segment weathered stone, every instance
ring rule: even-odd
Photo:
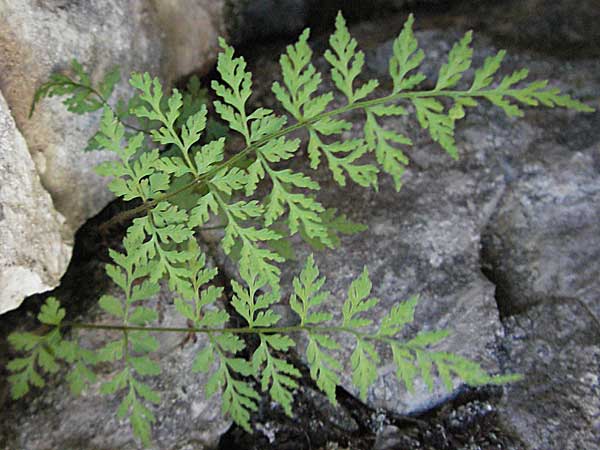
[[[63,373],[59,381],[53,380],[41,391],[30,394],[28,398],[12,404],[16,411],[3,409],[1,414],[3,425],[0,429],[0,442],[11,448],[38,450],[72,448],[82,450],[113,449],[138,449],[140,444],[134,440],[128,421],[117,419],[116,411],[122,398],[122,393],[115,396],[100,395],[99,388],[101,383],[107,381],[122,368],[117,364],[104,367],[98,377],[98,381],[79,397],[73,397],[70,393]],[[209,374],[193,373],[191,369],[195,354],[207,344],[207,338],[200,334],[196,342],[191,341],[182,347],[183,334],[176,333],[156,333],[161,348],[154,356],[162,367],[162,373],[155,377],[148,377],[146,381],[161,394],[161,404],[151,408],[157,420],[152,429],[153,449],[214,449],[221,435],[231,424],[230,420],[222,417],[220,393],[207,400],[204,390]],[[159,295],[147,302],[146,306],[159,309],[161,316],[160,325],[167,327],[186,327],[186,321],[174,308],[171,295],[164,288]],[[81,344],[87,348],[98,348],[116,336],[113,332],[95,330],[81,333]],[[97,323],[114,323],[114,319],[95,311],[86,314],[85,319]],[[112,289],[110,294],[122,298],[122,293]]]
[[[402,190],[397,194],[387,179],[382,183],[378,192],[354,189],[341,191],[325,177],[317,177],[322,187],[321,199],[325,205],[337,207],[352,219],[369,226],[368,231],[346,239],[339,250],[315,253],[315,257],[322,274],[329,278],[325,288],[332,293],[322,309],[333,313],[336,321],[340,321],[342,306],[351,280],[358,277],[364,266],[368,267],[373,283],[373,295],[381,301],[368,315],[377,322],[396,304],[418,294],[421,298],[413,324],[406,335],[422,330],[450,329],[452,335],[438,348],[476,359],[491,371],[498,370],[495,354],[495,342],[501,331],[494,299],[494,287],[481,275],[479,261],[479,234],[483,223],[481,214],[496,197],[479,193],[474,179],[462,171],[450,170],[443,172],[433,171],[425,172],[411,171]],[[384,362],[379,371],[380,377],[369,393],[367,402],[370,406],[405,414],[426,410],[452,396],[439,385],[431,392],[418,380],[413,395],[396,379],[395,367],[387,350],[381,354]],[[350,356],[354,345],[352,336],[336,336],[344,347],[334,355],[344,366],[341,385],[353,394],[358,394],[351,382]],[[289,287],[299,268],[284,268],[283,286]],[[299,261],[304,261],[307,251],[304,247],[298,251]]]
[[[596,114],[583,117],[545,117],[545,132],[529,146],[529,152],[523,159],[518,178],[510,183],[484,235],[483,255],[489,275],[497,285],[497,301],[503,315],[507,334],[504,346],[507,350],[506,369],[524,374],[524,381],[507,387],[502,414],[504,420],[515,428],[532,449],[560,448],[564,449],[600,449],[600,413],[598,373],[600,350],[598,346],[600,274],[600,165],[600,115]]]
[[[0,58],[2,62],[0,73],[0,87],[11,109],[17,125],[23,134],[35,163],[43,185],[51,195],[57,210],[65,216],[68,226],[74,231],[88,218],[94,215],[114,197],[106,188],[107,180],[94,173],[93,167],[108,157],[107,152],[82,152],[98,125],[100,113],[77,116],[67,111],[58,98],[48,100],[39,104],[32,118],[28,117],[35,90],[54,71],[66,69],[72,59],[76,58],[90,71],[93,80],[98,80],[115,65],[121,66],[123,79],[117,88],[117,94],[124,94],[128,89],[128,74],[132,71],[148,71],[158,75],[162,48],[159,34],[155,32],[155,15],[146,2],[138,0],[129,0],[118,5],[108,1],[84,2],[57,0],[42,3],[31,0],[20,2],[3,0],[0,6]]]
[[[68,112],[59,98],[46,99],[38,104],[35,113],[28,118],[35,91],[53,72],[67,70],[71,60],[75,58],[91,73],[92,81],[97,82],[115,65],[120,65],[122,78],[113,97],[128,95],[131,90],[128,81],[131,71],[147,71],[164,79],[168,87],[176,79],[194,72],[207,72],[216,58],[217,35],[224,32],[223,2],[192,0],[184,2],[154,2],[147,0],[129,0],[116,4],[112,1],[82,2],[72,0],[24,1],[0,0],[0,86],[17,124],[24,137],[43,186],[50,194],[55,208],[66,220],[61,222],[60,231],[69,242],[79,226],[102,209],[113,197],[106,187],[108,180],[94,173],[93,167],[112,156],[106,151],[82,152],[98,127],[100,112],[80,116]],[[43,291],[55,285],[66,266],[64,260],[40,280],[20,271],[2,274],[3,283],[28,285],[27,294]],[[37,226],[22,215],[23,226]],[[12,294],[16,307],[24,295]],[[32,255],[31,264],[45,264]],[[61,251],[55,255],[68,259],[68,255]],[[40,227],[36,232],[41,236],[46,228]],[[19,276],[28,279],[28,283],[20,283]]]
[[[508,357],[507,368],[524,376],[524,381],[510,385],[507,389],[501,408],[501,418],[517,432],[531,450],[557,449],[572,450],[600,450],[600,383],[598,369],[600,365],[600,348],[598,344],[600,324],[581,303],[574,299],[559,299],[554,302],[533,306],[524,313],[505,319],[506,338],[505,345]]]
[[[0,92],[0,171],[2,175],[0,186],[0,314],[15,308],[20,304],[23,298],[34,293],[50,289],[56,286],[68,263],[71,251],[71,241],[61,235],[64,219],[61,214],[55,211],[52,200],[41,184],[25,142],[13,120],[6,102]]]
[[[538,157],[524,166],[521,177],[509,186],[486,233],[484,254],[499,290],[498,299],[499,306],[505,314],[515,314],[536,304],[551,302],[555,299],[571,299],[576,298],[589,304],[590,308],[598,309],[597,304],[600,281],[597,276],[600,271],[600,180],[598,165],[600,158],[600,134],[597,129],[586,131],[593,133],[598,141],[592,146],[571,152],[567,146],[553,142],[549,136],[545,143],[537,143],[534,151]],[[596,122],[600,126],[600,117],[596,114]],[[566,141],[571,132],[565,132]]]
[[[193,73],[207,73],[216,59],[219,48],[217,40],[218,36],[225,36],[225,0],[163,0],[153,3],[157,10],[164,39],[164,48],[162,64],[163,72],[169,81],[176,80]]]

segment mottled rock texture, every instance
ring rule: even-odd
[[[596,114],[584,117],[546,117],[546,133],[541,134],[521,160],[520,176],[509,185],[484,235],[483,255],[491,278],[497,284],[497,300],[501,313],[505,316],[507,361],[506,368],[524,374],[524,381],[508,388],[503,407],[503,418],[515,427],[532,449],[560,448],[569,449],[600,449],[600,412],[598,371],[600,350],[598,344],[600,328],[600,190],[600,116]],[[598,89],[598,84],[590,84],[589,89]]]
[[[508,401],[502,413],[506,424],[534,448],[549,448],[540,436],[564,436],[564,445],[575,430],[578,444],[586,449],[596,439],[598,408],[593,398],[597,383],[592,376],[597,351],[593,340],[582,341],[580,356],[572,346],[564,355],[550,325],[555,320],[547,307],[537,314],[537,331],[547,330],[551,356],[559,364],[556,372],[545,366],[548,396],[540,393],[529,373],[537,373],[539,352],[536,334],[519,334],[513,324],[529,306],[552,299],[551,303],[573,305],[572,320],[580,320],[587,331],[598,315],[597,259],[600,248],[598,221],[599,156],[597,135],[599,115],[541,109],[527,111],[524,119],[512,119],[485,103],[471,111],[456,133],[461,160],[454,162],[420,130],[412,117],[386,121],[388,128],[406,133],[416,144],[408,152],[411,162],[401,193],[395,194],[388,179],[382,178],[379,194],[356,187],[341,188],[332,183],[323,168],[313,175],[323,185],[319,196],[325,205],[337,208],[354,220],[370,226],[367,232],[343,239],[341,249],[315,255],[322,272],[330,280],[326,286],[332,293],[324,308],[339,314],[350,281],[358,276],[366,264],[374,280],[374,295],[382,300],[372,317],[380,317],[385,309],[413,294],[421,294],[421,302],[411,334],[420,329],[448,328],[454,332],[444,348],[480,360],[489,370],[525,373],[525,381],[506,387]],[[551,84],[596,106],[600,88],[597,60],[587,59],[568,61],[512,48],[501,75],[525,66],[531,68],[531,78],[549,78]],[[380,368],[380,378],[368,396],[367,403],[375,408],[404,413],[426,410],[461,392],[460,385],[452,392],[419,390],[411,397],[395,379],[391,363]],[[432,86],[438,68],[453,42],[462,35],[459,31],[432,29],[416,33],[428,57],[424,70],[431,79],[424,86]],[[384,34],[381,23],[359,24],[354,30],[360,42],[365,42],[369,71],[385,82],[390,45],[373,42],[372,33]],[[565,416],[570,407],[557,408],[555,421],[546,421],[542,410],[553,401],[583,409],[586,419],[575,429],[575,420]],[[278,76],[276,63],[267,56],[255,62],[257,84],[263,86]],[[477,66],[499,49],[487,38],[476,34],[474,59]],[[284,270],[284,286],[288,286],[309,250],[298,250],[298,263]],[[267,89],[262,88],[258,103],[267,107],[277,107]],[[336,358],[348,362],[352,340],[348,339]],[[343,377],[343,387],[356,395],[348,370]],[[351,115],[355,130],[361,129],[361,113]],[[297,162],[295,168],[311,173],[304,163]],[[573,375],[582,381],[567,389]],[[398,30],[400,25],[389,20],[385,26]],[[317,67],[326,72],[327,66],[318,60]],[[575,376],[569,371],[579,363]],[[345,138],[356,137],[353,130]]]
[[[55,287],[69,260],[71,249],[71,242],[61,235],[64,219],[55,209],[49,194],[42,186],[23,137],[17,128],[5,101],[0,92],[0,172],[2,176],[0,183],[0,259],[0,314],[17,307],[25,296]]]

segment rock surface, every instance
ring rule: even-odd
[[[388,180],[382,182],[378,193],[358,189],[342,190],[332,183],[320,178],[323,193],[320,197],[325,205],[334,205],[354,220],[369,226],[369,231],[345,239],[342,247],[335,251],[315,253],[315,258],[322,274],[328,278],[325,288],[332,293],[322,309],[333,313],[337,321],[341,320],[341,310],[351,281],[359,276],[364,266],[368,267],[373,284],[373,296],[381,300],[369,315],[378,322],[392,307],[414,295],[421,297],[409,334],[424,330],[450,329],[452,335],[438,348],[478,360],[490,371],[497,371],[496,340],[502,333],[494,298],[494,286],[481,275],[479,257],[480,233],[486,219],[485,212],[491,209],[496,199],[493,191],[481,192],[474,178],[460,170],[422,172],[414,170],[405,178],[406,186],[397,194]],[[456,386],[456,391],[448,393],[439,385],[431,393],[419,378],[413,395],[396,378],[396,370],[388,352],[381,354],[384,363],[379,371],[379,379],[369,392],[367,401],[370,406],[403,414],[417,413],[430,409],[458,392],[461,385]],[[341,383],[345,389],[357,396],[357,391],[351,382],[350,356],[354,346],[352,336],[339,336],[344,348],[334,354],[345,365]],[[285,268],[283,286],[291,286],[291,276],[298,271]],[[302,262],[307,252],[300,250],[297,255]]]
[[[596,25],[600,19],[600,4],[595,0],[555,0],[551,1],[539,0],[518,0],[490,1],[471,0],[463,2],[456,2],[459,10],[469,17],[468,21],[479,28],[483,28],[497,37],[517,44],[527,49],[533,48],[547,52],[561,52],[568,57],[576,55],[600,55],[600,31]]]
[[[555,302],[532,306],[527,312],[505,319],[507,360],[506,367],[510,370],[523,374],[524,380],[508,387],[500,409],[501,419],[514,429],[531,450],[561,449],[568,450],[600,450],[600,384],[598,367],[600,367],[599,322],[591,316],[588,310],[576,301],[562,299]]]
[[[34,293],[53,288],[66,268],[70,257],[71,243],[60,234],[65,220],[55,209],[50,196],[42,186],[23,137],[15,125],[6,102],[0,92],[0,172],[2,176],[0,184],[0,269],[0,314],[17,307],[23,298]]]
[[[422,298],[415,323],[426,330],[447,327],[454,331],[454,340],[449,340],[446,349],[480,360],[490,369],[529,374],[553,372],[549,363],[540,370],[538,332],[523,335],[507,317],[506,331],[498,313],[517,314],[546,298],[554,298],[557,304],[579,304],[571,320],[584,314],[585,332],[596,321],[587,309],[598,315],[598,230],[598,188],[600,184],[598,165],[598,115],[541,109],[527,112],[525,119],[511,119],[487,104],[474,109],[458,130],[457,137],[461,160],[455,163],[418,130],[412,119],[387,120],[388,127],[407,133],[416,144],[408,153],[412,161],[402,192],[395,195],[387,179],[377,194],[361,189],[339,189],[321,170],[314,176],[322,185],[319,197],[326,206],[334,206],[354,220],[369,225],[369,231],[343,240],[341,250],[317,254],[317,262],[329,281],[327,287],[332,294],[325,308],[339,314],[350,280],[358,276],[365,264],[369,268],[374,282],[374,295],[383,301],[373,317],[382,316],[383,309],[418,292]],[[527,381],[506,387],[507,401],[502,417],[534,448],[549,448],[541,437],[576,434],[580,448],[592,448],[597,432],[597,405],[593,399],[598,385],[592,375],[597,368],[595,341],[583,341],[585,356],[577,356],[575,343],[569,348],[553,342],[549,358],[558,364],[554,382],[546,384],[552,395],[537,393],[535,382]],[[549,78],[551,84],[594,105],[600,91],[598,62],[591,59],[566,62],[553,58],[511,49],[502,75],[524,66],[531,68],[532,79]],[[459,386],[452,394],[418,392],[414,397],[408,396],[401,385],[395,381],[392,366],[382,366],[378,383],[368,394],[369,406],[402,413],[426,410],[460,392]],[[434,79],[443,55],[462,33],[427,29],[416,34],[430,59],[424,70]],[[387,59],[389,45],[371,45],[366,55],[371,72],[385,79]],[[260,86],[277,77],[278,68],[267,57],[255,62]],[[480,65],[484,58],[499,51],[482,35],[476,37],[475,65]],[[534,330],[552,330],[556,320],[547,307],[538,313]],[[585,410],[586,424],[577,427],[567,412],[571,406]],[[555,421],[547,424],[543,410],[554,401],[568,406],[557,408]],[[300,264],[284,272],[284,287],[300,269]],[[276,105],[267,92],[257,102],[270,108]],[[342,379],[344,388],[355,394],[348,370]],[[347,362],[352,347],[348,345],[335,357]],[[363,31],[369,32],[376,24],[356,26],[359,43]],[[481,275],[481,268],[498,286],[498,291]],[[359,113],[351,118],[359,129],[361,118]],[[301,262],[308,251],[304,248],[297,253]],[[582,381],[567,389],[573,376]],[[565,319],[563,327],[565,336],[579,331],[568,331]],[[570,372],[577,364],[581,364],[574,376]]]
[[[227,19],[225,5],[225,0],[162,0],[157,2],[151,2],[157,10],[160,24],[163,35],[163,43],[164,49],[161,64],[162,70],[167,80],[176,80],[196,72],[204,74],[210,71],[219,50],[217,37],[227,35],[225,28]]]
[[[73,448],[78,450],[119,449],[136,449],[140,447],[133,437],[129,422],[117,419],[116,410],[123,396],[106,396],[99,393],[99,384],[110,379],[120,368],[116,365],[104,367],[98,375],[98,381],[79,397],[72,397],[64,380],[65,372],[60,375],[60,381],[53,380],[43,391],[30,394],[28,402],[11,403],[14,410],[3,408],[0,429],[0,444],[7,448],[45,450]],[[174,333],[157,334],[161,348],[156,354],[162,369],[161,375],[147,379],[148,384],[161,393],[161,404],[152,408],[157,420],[152,429],[152,449],[212,449],[216,447],[220,437],[230,426],[230,420],[222,417],[220,393],[206,400],[204,390],[209,374],[192,373],[191,367],[196,354],[206,343],[206,338],[199,335],[196,343],[189,342],[181,349],[182,335]],[[164,290],[153,299],[148,301],[147,306],[160,309],[162,316],[161,326],[186,327],[186,320],[175,311],[170,293]],[[108,341],[114,339],[114,333],[94,331],[82,334],[82,344],[87,348],[98,348]],[[112,323],[112,319],[94,311],[86,314],[84,319],[96,323]],[[120,297],[122,293],[111,288],[110,294]]]
[[[547,132],[533,143],[520,171],[520,177],[510,184],[485,233],[483,254],[490,276],[497,285],[497,297],[500,310],[507,317],[505,321],[507,336],[504,344],[508,357],[505,367],[525,375],[525,381],[508,387],[502,413],[505,421],[513,425],[532,449],[560,448],[569,449],[600,449],[600,412],[598,370],[600,363],[599,333],[600,329],[600,238],[600,115],[596,113],[582,118],[572,117],[560,120],[547,118]]]
[[[142,0],[82,2],[70,0],[22,1],[0,0],[0,88],[24,137],[43,187],[49,192],[56,211],[65,218],[58,229],[68,244],[80,225],[100,211],[113,197],[106,187],[108,180],[94,173],[94,166],[112,156],[102,151],[83,153],[89,139],[98,127],[100,112],[80,116],[68,112],[58,97],[39,102],[33,117],[28,117],[35,90],[54,72],[68,70],[71,59],[76,58],[91,74],[93,82],[98,82],[115,65],[120,65],[122,77],[113,98],[131,92],[127,81],[132,71],[147,71],[164,79],[167,85],[192,72],[207,72],[216,58],[217,36],[224,33],[224,3],[205,0],[191,0],[184,2],[157,2]],[[29,287],[18,295],[12,294],[15,307],[25,295],[44,291],[57,284],[66,267],[65,258],[70,257],[62,250],[55,254],[64,260],[47,272],[40,281],[23,272],[2,272],[3,283],[18,283],[19,277],[27,277]],[[21,228],[37,226],[39,222],[31,223],[26,214],[12,218]],[[43,265],[47,263],[40,254],[40,260],[36,261],[35,252],[31,252],[31,265]],[[35,232],[42,237],[46,228],[39,227]],[[35,199],[31,198],[26,201],[31,204]]]
[[[106,188],[106,180],[93,172],[94,166],[108,157],[105,152],[82,153],[99,122],[99,113],[77,116],[67,111],[58,97],[40,103],[32,118],[28,117],[35,89],[55,71],[67,69],[71,59],[76,58],[91,72],[92,79],[97,81],[117,63],[122,68],[123,78],[116,91],[120,95],[127,90],[127,75],[132,71],[147,71],[158,74],[162,48],[154,17],[146,1],[130,0],[118,4],[105,0],[93,3],[57,0],[42,3],[34,1],[15,2],[3,0],[0,24],[0,58],[3,62],[0,72],[0,88],[12,110],[17,125],[23,134],[35,163],[43,185],[51,195],[57,211],[64,215],[73,233],[85,220],[94,215],[113,198]]]

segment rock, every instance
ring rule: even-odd
[[[250,41],[276,36],[285,36],[296,37],[307,24],[310,3],[306,0],[228,0],[225,14],[227,21],[227,31],[234,44],[245,45]]]
[[[309,27],[316,31],[333,30],[337,12],[341,11],[349,22],[359,22],[371,17],[382,17],[400,11],[408,11],[415,8],[425,10],[448,6],[454,0],[372,0],[368,2],[361,2],[341,0],[228,0],[224,11],[227,32],[234,44],[246,47],[251,43],[269,38],[274,39],[296,40],[304,28]]]
[[[114,65],[120,65],[122,77],[113,98],[131,93],[127,79],[132,71],[147,71],[164,79],[167,85],[192,72],[207,72],[216,57],[217,35],[224,32],[223,3],[205,0],[171,1],[129,0],[116,4],[112,1],[82,2],[71,0],[54,0],[42,2],[31,0],[19,2],[0,0],[0,88],[24,137],[43,187],[50,193],[54,207],[65,219],[58,228],[66,242],[70,242],[79,226],[97,213],[114,198],[106,187],[108,180],[95,174],[94,167],[111,156],[105,151],[83,152],[89,139],[98,127],[101,112],[79,116],[67,111],[59,98],[47,99],[39,103],[32,117],[28,117],[35,90],[54,72],[68,70],[71,59],[77,58],[97,83]],[[65,269],[69,255],[62,251],[56,251],[56,260],[63,258],[41,280],[20,269],[13,273],[4,271],[2,284],[20,284],[20,277],[28,278],[27,289],[11,294],[16,307],[24,295],[44,291],[55,285]],[[31,265],[45,266],[47,260],[36,261],[35,253],[31,252]],[[22,220],[20,227],[33,226],[23,213],[17,220]],[[35,234],[42,236],[46,228],[40,226]],[[27,199],[29,205],[35,199]]]
[[[72,245],[70,240],[62,236],[61,232],[64,226],[64,219],[61,214],[55,211],[51,198],[42,186],[23,137],[17,128],[5,101],[0,93],[0,172],[2,176],[0,187],[0,263],[0,314],[17,307],[26,296],[55,287],[66,269],[70,256]]]
[[[378,432],[375,443],[372,450],[391,450],[397,448],[404,443],[405,439],[402,432],[398,427],[391,425],[386,425]]]
[[[600,359],[598,340],[600,305],[598,301],[600,261],[600,115],[596,113],[582,117],[546,118],[547,132],[530,147],[528,155],[524,159],[520,177],[509,185],[484,235],[483,255],[489,275],[497,285],[497,298],[507,332],[505,347],[507,352],[506,369],[524,374],[524,381],[508,387],[502,413],[503,419],[516,429],[530,448],[598,449],[600,440],[600,412],[598,370]]]
[[[228,18],[225,11],[225,0],[162,0],[153,3],[157,10],[162,31],[164,35],[163,44],[165,48],[162,61],[163,73],[171,80],[176,80],[193,73],[199,73],[204,74],[210,71],[219,50],[217,36],[226,36],[225,26]]]
[[[600,134],[596,128],[587,130],[597,141],[587,148],[571,149],[566,144],[577,128],[568,127],[563,136],[563,144],[553,142],[552,137],[547,137],[544,142],[539,142],[528,157],[529,161],[523,168],[521,177],[510,185],[500,204],[486,233],[484,255],[490,267],[491,275],[498,286],[498,304],[505,316],[515,314],[539,303],[547,303],[555,300],[568,301],[575,299],[585,302],[593,309],[597,309],[597,296],[600,291],[600,281],[597,276],[600,271],[600,244],[597,239],[600,234]],[[593,123],[600,126],[600,117],[596,112]]]
[[[600,325],[581,304],[572,299],[571,301],[559,301],[533,306],[527,312],[505,319],[506,337],[505,346],[508,357],[506,368],[524,375],[523,381],[509,386],[501,406],[501,419],[516,431],[531,450],[561,449],[568,450],[600,450],[600,382],[599,378],[600,356],[599,335]]]
[[[72,397],[64,380],[65,372],[59,381],[53,380],[45,388],[16,403],[12,403],[13,410],[4,407],[1,414],[3,423],[0,427],[0,445],[4,444],[8,448],[19,448],[35,450],[74,448],[81,450],[114,449],[136,449],[140,447],[134,439],[128,422],[117,419],[116,410],[122,398],[121,394],[114,396],[100,395],[99,390],[100,383],[108,380],[120,369],[114,364],[104,368],[98,376],[98,381],[79,397]],[[230,420],[222,417],[220,393],[206,400],[204,388],[210,374],[192,373],[191,367],[196,353],[206,345],[207,338],[201,334],[196,342],[189,342],[180,349],[183,335],[174,333],[156,333],[161,348],[156,355],[163,371],[159,376],[147,378],[147,382],[161,394],[161,404],[152,408],[157,420],[152,429],[153,449],[175,449],[180,450],[216,448],[220,437],[231,425]],[[172,296],[164,288],[160,294],[148,302],[146,306],[160,309],[162,316],[161,326],[186,327],[186,320],[177,313],[172,303]],[[97,348],[115,337],[108,332],[95,331],[82,334],[82,344],[87,348]],[[82,320],[97,323],[111,323],[115,320],[98,313],[97,309],[87,313]],[[122,292],[111,289],[110,294],[122,297]]]
[[[116,6],[112,2],[104,1],[89,3],[66,0],[55,0],[42,3],[31,0],[22,2],[3,2],[0,23],[0,59],[4,60],[0,78],[0,88],[12,110],[17,125],[23,134],[36,165],[42,184],[51,195],[57,211],[65,216],[67,225],[73,233],[87,218],[94,215],[114,197],[106,188],[107,180],[94,173],[93,168],[108,157],[106,152],[82,153],[99,122],[100,113],[77,116],[67,111],[58,97],[40,103],[32,118],[28,117],[35,89],[55,71],[66,69],[74,57],[90,71],[93,80],[98,80],[115,65],[120,65],[124,77],[117,89],[117,94],[122,95],[128,91],[127,77],[131,71],[146,71],[159,74],[162,47],[159,34],[155,32],[156,19],[146,2],[138,0],[129,0]]]
[[[543,0],[509,0],[501,2],[483,2],[475,1],[465,2],[457,8],[467,17],[467,22],[489,32],[497,37],[517,44],[527,49],[535,49],[554,54],[559,52],[570,58],[576,55],[600,55],[600,31],[595,25],[600,19],[600,4],[595,0],[555,0],[551,2]]]
[[[331,294],[322,309],[333,313],[338,321],[350,282],[359,276],[364,266],[368,267],[373,283],[373,295],[381,301],[368,315],[378,322],[394,305],[416,294],[421,297],[414,321],[407,335],[422,330],[450,329],[452,335],[440,346],[440,350],[455,352],[478,361],[491,371],[498,371],[495,353],[497,338],[502,334],[494,298],[494,286],[480,273],[479,250],[479,237],[485,218],[481,211],[487,211],[497,198],[492,194],[479,192],[475,180],[467,173],[458,170],[432,171],[411,171],[402,190],[397,194],[388,180],[382,182],[378,193],[361,189],[340,189],[324,177],[316,177],[322,186],[320,198],[326,206],[335,206],[355,221],[368,225],[368,231],[345,239],[339,250],[315,253],[316,263],[328,281],[325,287]],[[430,393],[419,378],[414,394],[410,394],[396,378],[395,367],[386,351],[381,354],[383,363],[379,370],[379,379],[369,392],[367,402],[369,406],[404,414],[418,413],[430,409],[459,392],[463,386],[457,383],[455,391],[447,392],[439,385]],[[342,386],[354,395],[359,394],[351,382],[350,356],[355,344],[351,336],[341,335],[339,339],[343,346],[336,354],[336,359],[344,363]],[[300,268],[284,268],[283,286],[288,287]],[[304,247],[298,251],[299,261],[304,261],[307,251]]]

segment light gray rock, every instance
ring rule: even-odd
[[[56,212],[50,196],[42,186],[23,137],[17,128],[5,101],[0,92],[0,171],[2,175],[0,186],[0,314],[17,307],[26,296],[55,287],[66,268],[71,254],[72,244],[69,238],[62,235],[64,219],[60,213]]]
[[[96,214],[114,198],[105,186],[109,180],[94,173],[93,167],[113,156],[104,151],[82,152],[98,127],[101,112],[79,116],[67,111],[59,98],[47,99],[39,103],[33,116],[29,119],[29,112],[35,91],[55,71],[69,71],[70,62],[74,57],[90,72],[93,81],[97,82],[115,65],[120,65],[122,77],[113,99],[120,95],[128,96],[131,90],[128,81],[131,71],[146,71],[162,77],[167,87],[183,76],[195,72],[207,72],[217,56],[217,36],[224,33],[224,3],[210,0],[189,0],[185,2],[140,0],[83,2],[74,0],[26,1],[0,0],[0,88],[24,137],[43,187],[48,191],[58,214],[65,218],[58,229],[66,242],[70,242],[79,226]],[[17,269],[13,272],[2,271],[2,285],[23,285],[22,292],[17,289],[11,294],[15,308],[25,295],[44,291],[56,285],[65,268],[69,255],[62,250],[55,252],[57,261],[41,279],[31,276],[39,269]],[[33,214],[22,208],[20,215],[12,218],[20,228],[29,227],[37,236],[43,236],[47,228],[29,220],[27,214]],[[30,256],[30,266],[42,266],[48,263],[40,252],[38,261],[34,251],[26,250]],[[5,253],[0,256],[0,263],[8,265],[9,261],[4,262]],[[34,204],[33,198],[22,203]],[[11,176],[2,172],[2,178]]]
[[[12,110],[14,118],[26,141],[43,185],[52,197],[55,207],[66,219],[66,225],[74,232],[85,220],[94,215],[114,197],[106,188],[107,180],[94,173],[93,168],[109,156],[106,152],[83,153],[88,140],[98,127],[100,113],[77,116],[67,111],[58,97],[40,103],[32,118],[28,117],[35,89],[57,70],[67,70],[73,57],[79,60],[97,81],[115,65],[121,66],[123,78],[116,91],[122,96],[128,89],[128,76],[131,71],[148,71],[159,75],[162,47],[155,14],[146,1],[136,0],[116,3],[106,0],[91,3],[66,0],[55,0],[47,2],[1,0],[0,5],[0,58],[2,62],[0,73],[0,88]]]
[[[52,379],[42,392],[36,391],[18,402],[11,404],[14,410],[3,408],[1,413],[0,444],[10,448],[37,450],[65,449],[70,448],[81,450],[116,449],[140,449],[139,442],[135,441],[128,422],[117,419],[116,410],[122,398],[121,394],[111,396],[101,395],[99,389],[101,383],[110,379],[120,368],[115,364],[99,367],[98,381],[79,397],[72,396],[64,379],[65,373],[58,374],[60,378]],[[163,369],[158,377],[147,377],[147,382],[161,394],[161,404],[151,407],[157,420],[152,429],[153,449],[175,449],[179,450],[216,448],[220,437],[231,425],[231,421],[221,416],[221,398],[219,393],[207,400],[204,388],[210,374],[192,373],[191,367],[196,353],[208,342],[204,335],[199,335],[197,341],[181,346],[184,335],[175,333],[156,333],[160,343],[160,349],[155,356]],[[146,306],[160,309],[162,318],[160,326],[186,327],[186,320],[177,313],[172,303],[172,296],[164,288],[156,297],[148,301]],[[81,332],[81,344],[87,348],[98,348],[108,341],[114,339],[114,333],[102,331]],[[95,310],[86,314],[83,319],[96,323],[114,323],[114,320]],[[110,293],[116,296],[123,295],[111,288]]]

